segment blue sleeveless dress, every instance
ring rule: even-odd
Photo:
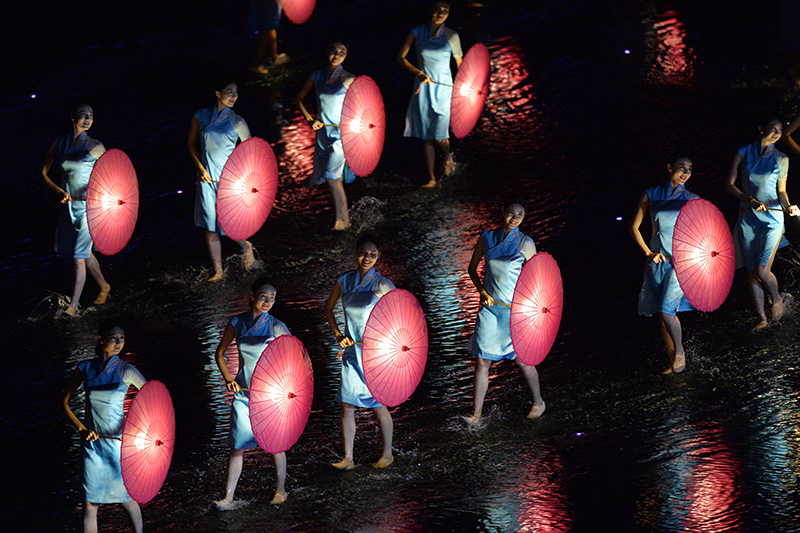
[[[230,323],[234,326],[239,356],[239,370],[234,380],[240,387],[249,389],[252,375],[259,358],[268,345],[278,336],[291,334],[283,322],[266,313],[261,314],[253,324],[253,311],[249,310],[232,318]],[[250,449],[258,446],[250,424],[249,401],[249,391],[240,391],[235,393],[231,411],[230,432],[228,441],[230,448],[239,449]]]
[[[355,406],[372,408],[382,406],[372,396],[366,385],[362,365],[362,348],[361,344],[367,320],[370,313],[380,298],[377,294],[384,294],[396,288],[391,281],[377,273],[373,268],[365,274],[364,279],[359,280],[359,270],[354,270],[341,274],[337,279],[342,291],[341,300],[345,318],[345,335],[357,343],[345,349],[342,355],[342,375],[336,401],[350,404]]]
[[[226,162],[239,140],[243,141],[250,138],[249,128],[243,118],[233,112],[231,108],[227,107],[218,112],[216,105],[210,108],[197,111],[193,116],[199,121],[200,160],[214,182],[210,183],[199,181],[197,185],[194,218],[195,224],[199,227],[225,235],[218,223],[216,211],[217,183]]]
[[[760,213],[743,201],[740,205],[740,214],[734,232],[734,241],[737,246],[737,267],[744,266],[750,271],[754,271],[758,265],[767,265],[775,248],[789,245],[783,236],[784,232],[784,212],[768,210]],[[738,153],[742,159],[740,170],[744,193],[773,208],[782,208],[777,193],[777,181],[787,179],[789,158],[771,144],[762,156],[760,152],[760,140],[749,145],[738,148]]]
[[[451,57],[463,57],[458,33],[442,24],[432,35],[432,23],[414,27],[411,31],[415,39],[415,48],[417,55],[416,66],[438,83],[421,84],[419,78],[415,76],[412,96],[408,106],[405,124],[404,136],[420,138],[426,140],[444,140],[449,138],[449,128],[452,87],[440,84],[453,85],[453,79],[450,65]]]
[[[86,397],[86,418],[84,426],[102,436],[121,437],[125,421],[123,407],[129,384],[141,389],[146,381],[136,368],[124,362],[115,354],[105,365],[102,356],[79,363],[77,368],[82,374]],[[122,478],[120,461],[121,455],[121,441],[102,438],[92,442],[83,441],[83,486],[85,494],[85,501],[98,504],[111,503],[121,503],[131,501]]]
[[[499,228],[483,232],[481,236],[484,246],[485,275],[483,286],[496,302],[511,304],[516,284],[525,261],[536,254],[536,248],[532,239],[520,232],[518,226],[503,237],[504,228]],[[510,335],[510,306],[496,304],[488,307],[482,306],[479,310],[473,335],[468,346],[474,356],[494,361],[505,359],[516,359]]]
[[[56,169],[62,178],[61,187],[72,197],[73,201],[60,206],[55,243],[55,250],[59,256],[69,258],[88,258],[93,245],[89,231],[86,214],[86,192],[90,176],[97,159],[91,152],[104,151],[102,143],[91,138],[84,132],[72,143],[72,133],[56,139],[57,155],[52,168]]]
[[[346,163],[341,139],[340,128],[326,126],[316,131],[315,150],[311,183],[315,185],[321,184],[327,179],[337,180],[343,179],[345,183],[350,183],[355,179],[355,175]],[[318,119],[325,124],[340,124],[343,104],[347,90],[342,82],[349,74],[339,64],[332,73],[326,68],[312,73],[311,77],[314,82],[317,101]]]
[[[639,296],[638,311],[640,315],[651,316],[659,312],[674,315],[678,312],[696,310],[686,298],[680,287],[674,269],[672,259],[656,264],[651,262],[645,271],[643,284]],[[649,209],[653,234],[649,244],[651,251],[662,254],[666,257],[672,257],[672,242],[675,223],[681,208],[691,200],[699,198],[696,194],[688,192],[682,184],[674,189],[668,180],[663,185],[647,189],[646,193],[650,201]]]

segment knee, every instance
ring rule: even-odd
[[[92,517],[96,516],[98,506],[90,502],[85,502],[84,513],[85,517]]]

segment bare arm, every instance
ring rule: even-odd
[[[414,34],[410,32],[400,51],[397,56],[398,63],[406,70],[417,76],[420,80],[421,83],[431,83],[433,80],[420,69],[416,67],[408,61],[407,56],[411,48],[414,44],[415,39]]]
[[[469,277],[480,294],[480,299],[481,305],[490,306],[494,304],[493,298],[485,289],[481,281],[477,271],[477,268],[484,255],[484,246],[483,239],[479,236],[478,241],[475,246],[468,268]]]
[[[325,307],[325,312],[326,318],[331,328],[340,347],[345,348],[354,344],[353,340],[341,333],[337,323],[333,312],[336,305],[341,296],[341,287],[338,281],[336,281]]]
[[[72,200],[70,195],[63,189],[52,181],[48,174],[49,171],[57,155],[57,146],[55,140],[50,146],[45,156],[41,172],[41,178],[45,185],[59,197],[60,203],[66,203]]]
[[[78,419],[70,407],[69,402],[74,396],[83,379],[82,373],[76,369],[69,381],[62,399],[61,408],[63,413],[74,427],[79,431],[81,438],[87,441],[92,441],[96,440],[100,437],[96,432],[87,429],[83,423]]]
[[[792,121],[783,132],[782,138],[786,144],[788,144],[795,152],[800,153],[800,146],[793,139],[792,135],[800,126],[800,114],[792,120]]]
[[[198,171],[200,181],[211,183],[212,181],[207,170],[203,165],[200,159],[197,147],[199,136],[199,122],[197,118],[193,116],[187,143],[187,147],[191,158]]]
[[[788,195],[786,191],[786,184],[787,178],[777,180],[777,191],[779,200],[783,209],[787,212],[792,216],[796,216],[800,215],[800,208],[796,205],[791,204],[789,200]]]
[[[650,249],[640,231],[640,227],[649,208],[649,196],[645,193],[640,200],[629,227],[629,233],[648,259],[656,263],[664,262],[668,259],[660,253],[654,252]]]
[[[313,118],[304,105],[303,100],[314,86],[314,81],[310,76],[304,85],[295,97],[294,101],[298,107],[307,122],[315,131],[320,129],[324,126],[322,122]]]
[[[238,392],[240,389],[238,384],[231,377],[228,371],[224,358],[225,354],[235,337],[235,327],[229,322],[224,331],[221,339],[215,351],[215,359],[218,367],[223,376],[227,389],[232,392]]]
[[[751,197],[739,189],[735,183],[739,173],[739,169],[742,162],[742,157],[737,153],[730,168],[725,184],[725,191],[732,196],[742,202],[747,203],[754,209],[758,211],[766,211],[768,206]]]

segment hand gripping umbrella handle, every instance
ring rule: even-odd
[[[344,348],[343,349],[340,345],[340,349],[337,355],[337,358],[341,359],[343,354]],[[354,342],[354,344],[362,345],[362,343],[360,342]]]

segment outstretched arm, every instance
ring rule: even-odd
[[[800,153],[800,146],[793,139],[792,135],[800,126],[800,114],[792,120],[792,121],[783,132],[782,138],[795,152]]]
[[[322,122],[313,118],[304,105],[303,101],[310,91],[314,86],[314,81],[310,76],[304,85],[295,97],[295,102],[310,127],[315,131],[320,129],[324,126]]]
[[[193,117],[187,142],[187,147],[191,158],[198,171],[198,176],[199,180],[210,184],[212,181],[207,170],[203,165],[200,159],[197,147],[199,136],[199,122],[197,118]]]
[[[661,263],[668,259],[661,254],[652,251],[647,244],[641,233],[640,228],[649,207],[649,196],[645,193],[640,200],[629,227],[629,233],[648,259],[655,263]]]
[[[792,216],[796,216],[800,215],[800,208],[796,205],[790,203],[786,189],[786,184],[787,178],[777,180],[777,191],[779,200],[783,209],[787,212]]]
[[[469,277],[480,294],[480,299],[481,305],[490,306],[494,304],[493,298],[485,289],[476,270],[484,254],[485,247],[484,246],[483,239],[479,236],[478,241],[475,246],[468,268]]]
[[[87,429],[83,423],[78,419],[70,407],[69,402],[72,398],[82,382],[83,378],[82,373],[77,368],[68,382],[61,404],[61,409],[72,425],[79,431],[81,438],[87,441],[92,441],[96,440],[100,437],[96,432]]]
[[[411,48],[414,44],[415,39],[414,34],[410,32],[400,51],[397,56],[398,63],[406,70],[417,76],[420,80],[421,83],[431,83],[433,80],[420,69],[416,67],[407,60],[407,56]]]
[[[353,340],[341,333],[337,323],[333,312],[336,305],[341,296],[341,287],[338,281],[336,281],[325,307],[325,312],[326,318],[334,334],[337,341],[341,348],[345,348],[354,344]]]
[[[725,191],[732,196],[742,202],[747,203],[754,209],[758,211],[766,211],[768,206],[751,197],[739,189],[735,184],[743,158],[737,153],[733,161],[726,180],[725,187]]]
[[[45,156],[40,176],[45,185],[59,197],[60,203],[67,203],[72,200],[70,195],[63,189],[52,181],[48,174],[49,171],[57,155],[57,146],[55,140],[50,146]]]
[[[240,389],[238,384],[231,377],[228,371],[224,358],[225,354],[235,337],[235,327],[229,322],[225,329],[222,337],[215,351],[215,359],[218,367],[223,376],[227,389],[232,392],[238,392]]]

